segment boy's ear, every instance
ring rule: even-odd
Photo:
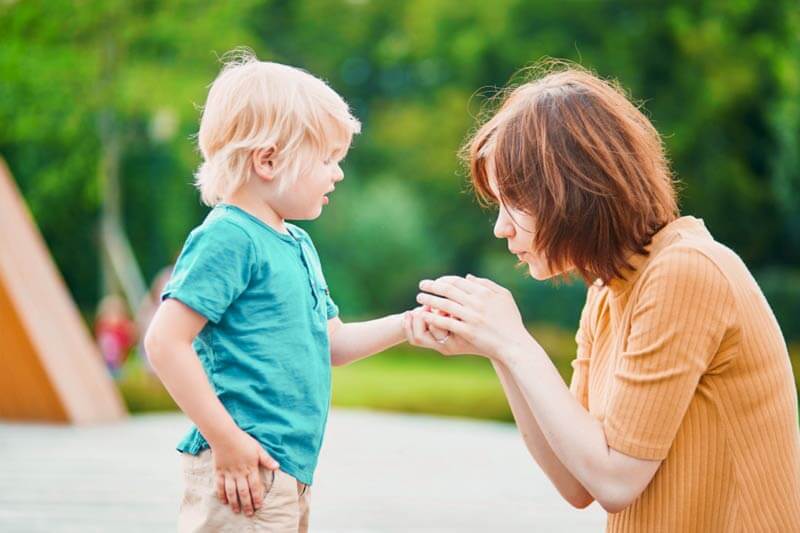
[[[266,180],[270,180],[274,179],[274,159],[275,151],[274,147],[269,147],[256,150],[252,152],[252,162],[255,173],[261,178]]]

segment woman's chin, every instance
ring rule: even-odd
[[[545,281],[553,278],[555,274],[549,270],[546,266],[535,264],[528,263],[528,269],[531,277],[539,281]]]

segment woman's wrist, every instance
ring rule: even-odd
[[[497,362],[508,368],[514,366],[523,360],[544,355],[546,358],[546,354],[539,344],[530,335],[526,338],[509,341],[500,346],[493,354],[489,356],[492,360]]]

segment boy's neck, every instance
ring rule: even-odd
[[[240,190],[223,199],[223,202],[237,207],[249,213],[277,231],[288,234],[288,230],[284,219],[268,204],[248,194],[243,194]]]

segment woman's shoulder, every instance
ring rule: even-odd
[[[647,266],[650,269],[666,270],[677,275],[699,275],[727,277],[732,266],[739,268],[744,266],[738,255],[728,247],[714,238],[702,219],[686,216],[674,221],[662,230],[663,235],[656,235],[655,245]]]
[[[666,299],[686,305],[719,306],[732,306],[735,301],[735,285],[744,281],[749,275],[745,266],[734,252],[709,236],[687,235],[674,238],[652,254],[637,281],[638,288],[636,300],[662,302]]]
[[[708,283],[730,283],[732,271],[744,266],[737,254],[729,248],[716,240],[707,231],[702,233],[688,233],[678,232],[667,242],[657,250],[652,253],[642,274],[643,279],[655,275],[661,278],[678,282],[682,280],[691,280],[704,281]]]

